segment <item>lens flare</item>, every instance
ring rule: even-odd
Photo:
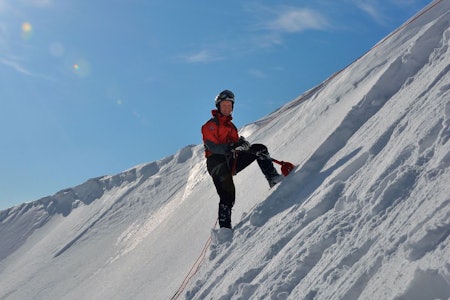
[[[74,73],[80,77],[86,77],[90,75],[91,71],[90,63],[87,61],[83,59],[80,59],[72,65],[72,69]]]
[[[22,30],[21,35],[23,39],[29,39],[31,37],[33,30],[33,29],[32,25],[28,22],[23,22],[21,28]]]

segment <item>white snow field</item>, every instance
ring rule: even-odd
[[[250,141],[266,144],[274,158],[295,163],[297,168],[277,186],[270,189],[256,163],[236,176],[237,199],[233,212],[234,235],[231,241],[208,244],[217,216],[218,197],[206,169],[202,144],[187,146],[174,155],[155,162],[140,165],[117,175],[100,177],[33,202],[20,205],[0,212],[0,299],[312,299],[390,299],[401,300],[450,299],[450,1],[433,1],[420,13],[349,66],[266,117],[239,130]],[[209,108],[205,108],[205,123],[209,118]]]

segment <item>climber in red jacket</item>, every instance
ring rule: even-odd
[[[231,210],[235,202],[235,187],[232,176],[237,174],[256,160],[262,172],[268,181],[270,188],[278,183],[282,177],[275,169],[266,146],[262,144],[251,144],[243,137],[239,137],[238,131],[236,127],[232,122],[232,115],[235,98],[233,93],[228,90],[224,90],[216,96],[215,101],[216,109],[212,111],[213,117],[202,126],[202,132],[208,172],[212,178],[220,199],[218,215],[219,223],[220,227],[231,228]]]

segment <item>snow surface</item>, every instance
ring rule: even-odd
[[[187,146],[174,155],[158,161],[141,165],[116,175],[97,178],[31,203],[26,203],[0,212],[0,299],[171,299],[179,290],[178,299],[449,299],[450,291],[450,1],[435,1],[424,11],[348,67],[268,116],[239,130],[249,141],[266,143],[274,158],[295,163],[298,167],[275,188],[270,189],[255,163],[235,177],[237,200],[233,213],[234,236],[231,241],[210,243],[211,229],[215,226],[218,198],[206,169],[201,145]],[[193,276],[181,286],[193,266]],[[209,112],[205,109],[205,122]]]

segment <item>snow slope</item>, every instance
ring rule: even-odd
[[[268,116],[240,130],[250,141],[266,143],[275,158],[292,162],[299,166],[281,184],[270,190],[255,164],[236,176],[237,200],[233,213],[234,236],[232,241],[208,246],[204,261],[196,274],[180,292],[181,299],[449,299],[450,293],[450,1],[434,1],[429,7],[348,67]],[[136,167],[116,175],[96,178],[48,197],[0,212],[0,299],[169,299],[175,294],[208,240],[215,223],[218,199],[206,169],[201,145],[186,146],[173,156]],[[205,111],[205,121],[210,117]]]

